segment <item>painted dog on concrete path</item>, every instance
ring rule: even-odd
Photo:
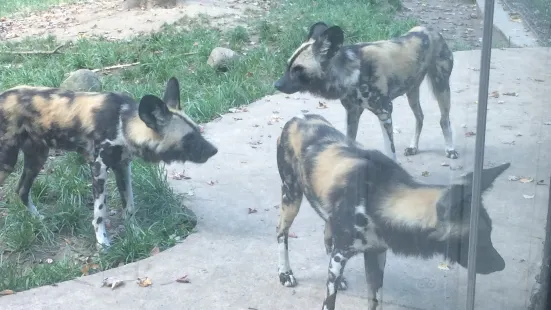
[[[442,35],[424,27],[415,27],[402,36],[388,40],[354,44],[343,46],[344,36],[343,30],[338,26],[329,27],[321,21],[311,26],[308,36],[301,46],[297,48],[288,61],[286,71],[282,77],[273,84],[276,89],[287,94],[306,92],[331,100],[339,99],[346,110],[347,135],[355,141],[357,133],[359,121],[364,109],[368,109],[378,117],[383,134],[386,154],[396,161],[392,122],[393,101],[396,97],[406,94],[410,106],[416,119],[415,132],[410,145],[405,150],[405,156],[415,155],[418,151],[418,146],[424,118],[420,102],[420,85],[427,74],[441,113],[440,124],[445,140],[445,155],[453,159],[459,158],[454,146],[452,128],[450,121],[450,89],[449,80],[453,67],[453,56]]]
[[[313,114],[295,116],[285,124],[277,142],[277,163],[282,183],[280,215],[277,231],[277,239],[279,250],[279,277],[281,284],[293,288],[297,283],[289,263],[288,248],[288,231],[298,213],[304,195],[314,209],[325,222],[325,246],[330,258],[327,285],[327,294],[323,303],[323,310],[334,310],[337,289],[346,289],[343,271],[348,260],[358,253],[363,253],[368,290],[369,310],[376,310],[378,302],[377,295],[382,286],[387,249],[399,255],[429,258],[435,255],[441,255],[450,262],[458,264],[466,268],[470,229],[470,224],[472,173],[467,174],[462,181],[449,185],[424,184],[417,181],[397,163],[379,151],[363,149],[360,145],[336,129],[324,117]],[[479,222],[476,273],[487,274],[505,269],[505,262],[491,242],[492,221],[482,204]],[[507,163],[483,170],[481,187],[483,191],[491,187],[494,180],[511,165]]]
[[[20,86],[9,89],[0,94],[0,186],[13,171],[17,161],[19,150],[24,154],[24,168],[17,187],[19,197],[33,215],[40,216],[31,198],[31,187],[41,168],[48,158],[49,149],[54,148],[77,152],[83,155],[89,163],[92,174],[94,209],[93,223],[97,242],[104,246],[111,246],[104,222],[107,216],[106,193],[105,185],[109,167],[114,171],[117,187],[125,208],[124,215],[126,219],[131,218],[135,212],[131,179],[130,161],[133,154],[153,163],[174,161],[204,163],[218,152],[216,147],[203,138],[197,125],[181,110],[179,83],[176,78],[171,78],[167,84],[163,99],[148,94],[142,97],[139,105],[127,94],[111,92],[96,93],[88,92],[76,92],[55,88]]]

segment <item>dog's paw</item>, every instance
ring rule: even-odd
[[[449,158],[453,159],[457,159],[458,157],[459,156],[457,151],[453,149],[448,149],[444,152],[446,152],[446,157]]]
[[[347,280],[343,277],[341,277],[341,279],[337,285],[337,290],[343,291],[348,289],[348,285]]]
[[[290,270],[288,271],[279,273],[279,277],[280,281],[281,284],[287,287],[293,287],[297,285],[297,282],[295,277],[294,276],[292,271]]]
[[[415,147],[407,147],[404,152],[404,155],[407,156],[412,156],[417,154],[418,153],[418,149]]]

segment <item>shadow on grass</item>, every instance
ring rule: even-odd
[[[361,0],[320,0],[313,3],[308,0],[290,0],[279,3],[262,17],[251,18],[247,27],[239,26],[229,31],[222,31],[210,27],[206,17],[183,20],[174,25],[164,27],[160,32],[122,42],[112,42],[106,39],[81,39],[64,49],[63,54],[46,56],[0,56],[0,65],[8,69],[0,70],[0,88],[5,89],[20,84],[51,86],[58,87],[68,72],[83,68],[98,68],[124,63],[141,62],[136,66],[103,77],[104,90],[127,91],[137,98],[149,93],[161,95],[168,77],[175,76],[180,80],[181,96],[184,110],[198,122],[208,121],[229,108],[247,104],[274,92],[272,84],[284,70],[287,58],[305,37],[311,24],[322,20],[329,24],[338,24],[344,29],[347,43],[385,39],[405,32],[415,24],[413,20],[396,20],[392,8],[384,0],[374,4]],[[31,218],[14,193],[14,188],[21,171],[21,161],[3,189],[5,199],[0,204],[0,275],[0,289],[24,290],[73,278],[83,274],[117,266],[148,257],[154,248],[166,249],[187,236],[195,224],[195,217],[181,206],[182,197],[171,190],[166,179],[166,172],[161,167],[144,164],[140,159],[133,162],[133,182],[137,212],[137,230],[126,227],[120,217],[120,212],[111,213],[109,231],[114,237],[112,248],[107,254],[97,255],[94,250],[90,171],[78,155],[70,154],[49,160],[33,187],[33,198],[39,210],[46,218],[42,221]],[[242,56],[227,72],[217,73],[205,63],[210,53],[215,46],[229,46]],[[51,49],[59,44],[53,37],[42,39],[29,39],[16,43],[0,43],[0,49]],[[120,210],[120,200],[111,175],[108,182],[110,210]]]

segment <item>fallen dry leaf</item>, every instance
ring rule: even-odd
[[[155,246],[152,250],[151,249],[150,256],[153,256],[159,253],[160,253],[160,251],[159,247]]]
[[[523,194],[523,197],[526,199],[532,199],[536,196],[534,195],[529,195]]]
[[[104,278],[104,279],[102,283],[102,287],[111,287],[112,290],[123,285],[124,283],[124,281],[116,279],[117,278],[111,277]]]
[[[499,100],[498,103],[499,104],[503,104],[506,103],[502,100]]]
[[[468,137],[475,136],[476,134],[476,133],[472,131],[469,131],[465,133],[465,136]]]
[[[328,108],[328,107],[327,103],[323,102],[320,101],[317,108],[320,109],[324,109]]]
[[[242,118],[238,117],[234,117],[232,118],[236,121],[241,120],[244,120]]]
[[[519,94],[515,92],[506,92],[504,93],[503,94],[503,95],[510,96],[519,96]]]
[[[16,293],[12,290],[6,289],[7,290],[0,291],[0,296],[12,295]]]
[[[296,234],[292,233],[288,233],[288,237],[293,238],[298,238]]]
[[[522,179],[521,177],[519,181],[522,183],[529,183],[534,181],[534,179],[529,177],[523,177]]]
[[[543,180],[539,180],[539,182],[538,180],[536,184],[539,185],[545,185],[545,181]]]
[[[420,174],[424,177],[426,177],[430,175],[431,174],[427,171],[424,171]]]
[[[152,285],[152,282],[150,278],[146,277],[144,278],[138,278],[137,280],[137,284],[141,287],[147,287]]]
[[[307,113],[310,111],[308,110],[304,109],[300,111],[303,113]]]
[[[511,181],[518,181],[520,178],[518,176],[514,176],[510,175],[512,176],[508,176],[508,180]]]
[[[248,214],[256,213],[258,211],[254,208],[248,208]]]
[[[543,123],[545,124],[543,125],[551,125],[551,121],[547,121]]]
[[[176,282],[181,283],[190,283],[190,281],[187,275],[185,275],[181,277],[177,279],[176,278]]]
[[[99,268],[99,266],[98,264],[94,264],[86,263],[81,269],[81,274],[85,276],[89,274],[89,272],[91,269],[94,270]]]
[[[490,95],[490,97],[497,98],[499,97],[499,92],[497,91],[493,91]]]
[[[216,184],[217,182],[218,181],[214,181],[210,180],[212,181],[207,182],[207,184],[212,186]]]
[[[171,175],[171,178],[175,180],[183,180],[192,179],[189,177],[184,175],[185,171],[185,170],[181,172],[181,173],[173,171]]]
[[[443,162],[442,161],[441,166],[449,166],[449,163]]]
[[[438,264],[438,269],[443,270],[450,270],[449,266],[446,262],[442,262]]]
[[[521,15],[519,13],[513,12],[509,12],[509,19],[514,22],[521,23],[522,21]]]

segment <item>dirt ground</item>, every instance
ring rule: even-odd
[[[128,10],[124,8],[123,0],[98,0],[79,4],[56,6],[42,12],[35,13],[25,16],[12,16],[4,17],[0,23],[0,39],[11,40],[16,40],[30,36],[56,35],[60,40],[71,40],[81,37],[103,36],[114,40],[126,38],[133,35],[157,30],[165,23],[172,23],[186,16],[192,17],[202,13],[213,16],[215,24],[225,26],[237,24],[242,20],[246,19],[247,14],[268,9],[271,0],[187,0],[179,2],[175,8],[169,9],[162,8],[144,9],[137,8]],[[422,23],[438,28],[448,40],[453,40],[454,49],[475,49],[480,48],[482,35],[483,17],[475,4],[469,0],[459,0],[455,1],[443,0],[403,0],[405,10],[399,14],[404,17],[412,16],[420,19]],[[494,32],[494,42],[507,45],[507,41],[502,34]]]

